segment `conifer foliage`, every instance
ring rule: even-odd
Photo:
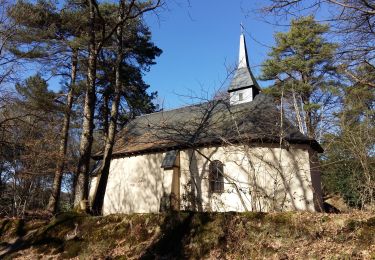
[[[275,94],[280,94],[283,90],[290,99],[293,106],[295,117],[301,131],[312,138],[318,138],[318,128],[322,118],[323,113],[327,113],[327,110],[332,109],[334,97],[334,91],[337,84],[331,76],[335,73],[334,60],[335,52],[337,45],[329,42],[325,39],[324,34],[328,31],[329,27],[316,22],[312,16],[292,20],[290,30],[284,33],[277,33],[275,36],[276,45],[269,54],[269,58],[263,63],[261,80],[275,80],[276,84],[269,90]]]
[[[128,1],[122,0],[110,3],[93,0],[85,1],[65,1],[58,3],[44,0],[32,1],[23,0],[2,6],[4,26],[0,26],[0,36],[7,36],[6,41],[1,41],[2,50],[6,51],[7,59],[14,58],[15,63],[35,69],[38,73],[24,81],[20,72],[20,79],[15,79],[14,91],[10,88],[8,98],[1,99],[0,107],[2,136],[0,141],[8,146],[1,148],[0,177],[0,194],[7,194],[6,203],[1,204],[0,214],[21,215],[30,209],[46,208],[53,214],[72,202],[77,210],[90,211],[87,204],[88,198],[89,176],[92,165],[91,155],[106,146],[106,168],[108,168],[111,156],[111,150],[118,128],[134,116],[157,109],[154,100],[156,93],[147,93],[148,86],[142,79],[143,72],[155,63],[155,58],[161,54],[161,50],[152,43],[150,31],[141,16],[145,13],[157,9],[162,5],[162,1]],[[27,173],[28,180],[44,180],[40,186],[44,200],[36,207],[31,205],[22,183]],[[19,138],[14,137],[25,133],[37,135]],[[26,122],[28,126],[34,125],[33,131],[27,131]],[[46,79],[53,79],[53,86],[49,85]],[[14,198],[18,197],[23,199],[22,203]]]

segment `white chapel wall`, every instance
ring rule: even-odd
[[[287,210],[305,210],[314,211],[314,199],[310,173],[309,148],[301,146],[297,149],[281,150],[273,145],[262,144],[261,146],[255,147],[236,146],[204,148],[197,151],[183,151],[181,155],[181,192],[183,200],[182,207],[206,211],[252,211]],[[214,160],[219,160],[224,163],[225,184],[223,193],[210,193],[208,177],[209,171],[209,165],[207,158]],[[191,198],[192,188],[194,186],[195,200],[194,205],[187,200]],[[320,175],[316,174],[316,180],[320,182]],[[193,175],[196,182],[191,182]]]
[[[160,167],[163,159],[164,153],[145,154],[144,155],[120,158],[112,160],[108,180],[103,207],[103,215],[118,213],[144,213],[159,212],[161,206],[165,201],[165,195],[169,195],[171,191],[172,175],[172,170],[165,171]]]
[[[253,89],[251,88],[245,88],[245,89],[233,91],[234,92],[230,92],[230,103],[231,105],[235,105],[252,101],[253,99]]]
[[[310,171],[310,160],[309,147],[300,145],[292,147],[289,151],[270,144],[261,144],[254,147],[236,146],[202,148],[197,151],[185,150],[180,152],[181,174],[180,181],[181,209],[192,209],[206,211],[250,211],[255,210],[259,211],[280,210],[305,210],[314,211],[313,190]],[[160,168],[165,153],[156,153],[143,155],[113,159],[111,165],[107,188],[104,200],[103,212],[105,215],[115,213],[138,213],[159,212],[165,196],[171,194],[171,187],[173,171]],[[209,163],[208,158],[212,160],[219,160],[224,163],[225,184],[223,193],[209,193],[208,171]],[[320,174],[316,170],[314,174],[315,185],[320,185]]]

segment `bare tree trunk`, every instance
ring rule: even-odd
[[[71,80],[70,87],[69,91],[67,95],[67,100],[64,117],[61,140],[60,139],[59,156],[59,160],[57,163],[57,167],[55,173],[52,189],[52,191],[47,208],[47,210],[53,213],[57,213],[60,196],[62,179],[65,162],[69,132],[71,112],[72,108],[74,92],[74,88],[76,77],[78,58],[78,50],[73,48],[72,57]]]
[[[293,105],[295,110],[297,120],[299,129],[302,134],[306,134],[305,133],[303,126],[302,120],[299,108],[296,98],[296,96],[294,95],[296,95],[294,90],[292,90],[293,101]]]
[[[104,151],[102,164],[99,173],[99,180],[97,185],[93,203],[92,208],[92,212],[97,215],[101,214],[102,210],[109,172],[112,155],[113,148],[116,132],[119,105],[121,93],[121,87],[120,72],[123,56],[122,40],[123,36],[123,25],[120,25],[117,29],[117,52],[115,72],[115,80],[114,97],[112,102],[110,120],[106,137],[105,149]],[[119,22],[123,20],[124,12],[124,0],[120,1],[119,13],[118,18]]]
[[[311,111],[306,111],[305,113],[305,117],[307,132],[307,136],[311,138],[315,138],[315,130],[312,124],[312,115]]]
[[[110,112],[109,107],[109,100],[110,98],[108,93],[105,93],[103,99],[103,135],[105,140],[107,139],[109,128],[108,116]]]
[[[306,131],[307,136],[311,138],[315,138],[315,129],[312,122],[312,113],[309,107],[308,107],[311,103],[310,102],[310,94],[303,94],[305,95],[301,95],[302,105],[303,103],[304,109],[303,107],[304,113],[305,116],[304,116],[306,128],[307,133]],[[305,105],[306,107],[307,105],[308,109],[305,109]]]
[[[89,169],[91,152],[93,137],[93,129],[94,125],[93,122],[94,118],[95,102],[96,97],[95,92],[96,68],[97,56],[94,22],[95,22],[95,7],[92,1],[88,1],[89,7],[89,13],[90,17],[89,22],[89,56],[88,61],[87,84],[85,94],[83,120],[83,124],[80,145],[80,156],[76,173],[74,205],[76,210],[87,211],[88,209]]]

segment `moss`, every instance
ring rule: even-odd
[[[339,232],[338,235],[337,233],[333,239],[335,242],[340,243],[345,243],[350,237],[347,232]]]
[[[359,240],[365,245],[373,245],[375,242],[375,217],[369,219],[368,220],[363,222],[362,227],[360,230],[359,235]]]
[[[61,236],[65,236],[67,232],[73,229],[74,229],[76,223],[81,224],[87,216],[73,212],[65,212],[67,213],[60,214],[54,217],[47,225],[42,228],[38,230],[38,236],[54,236],[58,237]]]
[[[372,217],[367,220],[363,221],[361,221],[350,219],[346,222],[344,227],[342,230],[343,236],[349,232],[354,234],[357,238],[356,240],[358,245],[362,247],[366,246],[371,245],[375,242],[375,217]]]
[[[366,222],[366,225],[369,227],[374,227],[375,229],[375,217],[371,217],[373,218],[369,218]]]
[[[54,237],[38,237],[40,238],[36,239],[32,245],[35,249],[36,248],[38,253],[43,254],[55,252],[62,252],[63,250],[64,242],[62,239]]]
[[[26,233],[24,226],[25,228],[25,221],[23,219],[19,219],[17,220],[16,221],[16,228],[15,232],[17,236],[21,237],[25,235]]]
[[[250,220],[262,221],[264,220],[267,214],[268,213],[262,212],[246,212],[244,213],[243,214],[243,215],[246,219],[252,221]]]
[[[355,220],[351,219],[347,220],[349,221],[346,221],[344,229],[347,232],[353,232],[357,229],[361,227],[363,223],[360,221]]]
[[[224,213],[214,215],[206,213],[195,215],[195,216],[191,224],[190,244],[190,253],[189,255],[193,258],[200,258],[204,256],[221,243],[225,235],[225,231],[226,225],[225,220],[232,218],[232,216]]]
[[[323,223],[327,222],[331,219],[326,215],[322,217],[321,220],[322,224]]]
[[[0,237],[3,237],[9,234],[9,230],[10,230],[12,226],[12,222],[8,219],[5,219],[0,222]]]
[[[4,219],[0,224],[0,237],[4,238],[5,237],[20,237],[24,236],[27,232],[27,230],[25,228],[25,220],[23,219]]]
[[[186,212],[171,212],[160,214],[146,214],[114,215],[102,217],[93,217],[72,212],[68,212],[55,217],[48,223],[36,222],[32,223],[24,222],[23,224],[14,220],[0,222],[0,228],[15,235],[17,228],[23,232],[37,228],[37,232],[24,236],[26,249],[31,247],[41,254],[53,254],[63,258],[73,258],[78,256],[83,259],[87,258],[98,259],[110,258],[119,259],[137,258],[146,259],[162,258],[167,259],[199,259],[203,258],[222,259],[228,258],[241,259],[273,258],[277,257],[282,258],[291,254],[298,258],[319,257],[317,250],[320,241],[327,240],[331,243],[341,244],[345,243],[346,247],[345,252],[341,252],[337,249],[329,253],[329,258],[336,258],[342,253],[358,255],[362,255],[364,251],[374,254],[369,248],[375,243],[373,236],[375,229],[375,217],[369,218],[365,222],[355,215],[351,218],[346,216],[330,216],[317,214],[299,213],[259,213],[255,212],[241,213],[208,213]],[[79,224],[80,239],[65,240],[66,234],[74,229],[75,223]],[[312,245],[312,251],[308,253],[302,248],[305,252],[294,252],[295,242]]]
[[[33,220],[25,222],[24,229],[27,234],[29,231],[36,230],[43,227],[44,226],[49,222],[45,220]]]
[[[292,222],[293,212],[277,212],[279,213],[274,213],[268,214],[265,216],[265,220],[266,220],[269,222],[277,224],[289,224]]]
[[[78,240],[71,240],[64,243],[64,251],[61,256],[64,258],[73,258],[79,255],[80,252],[85,248],[83,245],[82,241]]]

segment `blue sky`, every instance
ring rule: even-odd
[[[230,81],[228,73],[228,69],[232,71],[237,63],[240,31],[240,23],[242,22],[245,29],[245,34],[250,65],[253,72],[257,78],[260,74],[260,66],[267,57],[270,47],[274,45],[273,37],[276,32],[288,30],[289,21],[277,19],[284,26],[276,26],[266,22],[260,13],[255,11],[267,4],[268,0],[167,0],[168,5],[163,10],[159,9],[156,15],[152,13],[146,13],[145,20],[152,32],[153,42],[164,51],[161,56],[156,59],[157,64],[151,67],[150,71],[145,73],[144,79],[150,86],[150,91],[158,91],[159,96],[157,102],[164,110],[199,102],[199,98],[210,99],[218,90],[225,91]],[[54,90],[60,89],[60,78],[49,78],[50,88]],[[39,68],[25,67],[24,76],[29,76],[35,73]],[[322,17],[330,11],[321,9],[318,13],[318,17]],[[257,81],[263,88],[269,83]],[[268,21],[275,22],[275,17],[267,17]]]
[[[146,24],[150,27],[152,34],[152,41],[164,51],[161,56],[156,59],[157,64],[152,66],[149,72],[145,72],[144,79],[150,86],[150,91],[157,91],[159,96],[157,102],[164,110],[199,102],[199,98],[210,99],[217,90],[225,91],[229,83],[228,74],[228,69],[232,71],[237,63],[240,31],[240,22],[244,25],[250,65],[256,77],[260,74],[260,66],[265,59],[269,50],[266,46],[273,46],[273,34],[277,31],[286,30],[288,27],[276,27],[264,22],[254,10],[265,4],[267,0],[165,0],[169,4],[162,9],[158,9],[157,15],[148,12],[145,16]],[[26,64],[22,74],[23,78],[33,75],[40,70],[40,66]],[[61,77],[55,77],[49,78],[47,77],[50,89],[57,91],[61,88]],[[262,87],[267,85],[263,82],[259,82]]]
[[[159,102],[166,109],[182,106],[198,100],[193,100],[189,97],[210,98],[218,89],[225,90],[229,82],[227,78],[228,74],[227,69],[234,67],[237,61],[240,31],[240,22],[244,24],[250,65],[255,75],[259,76],[261,63],[266,59],[269,50],[268,46],[273,46],[273,36],[276,31],[284,30],[287,28],[273,26],[259,19],[259,14],[251,11],[259,6],[260,1],[245,0],[241,1],[237,0],[226,1],[222,0],[189,0],[176,0],[179,2],[169,2],[168,9],[161,12],[158,16],[152,15],[147,15],[146,22],[150,26],[155,44],[163,50],[163,54],[156,60],[157,64],[151,67],[150,72],[145,73],[145,81],[150,85],[150,89],[159,93]],[[258,82],[264,87],[266,83]]]

